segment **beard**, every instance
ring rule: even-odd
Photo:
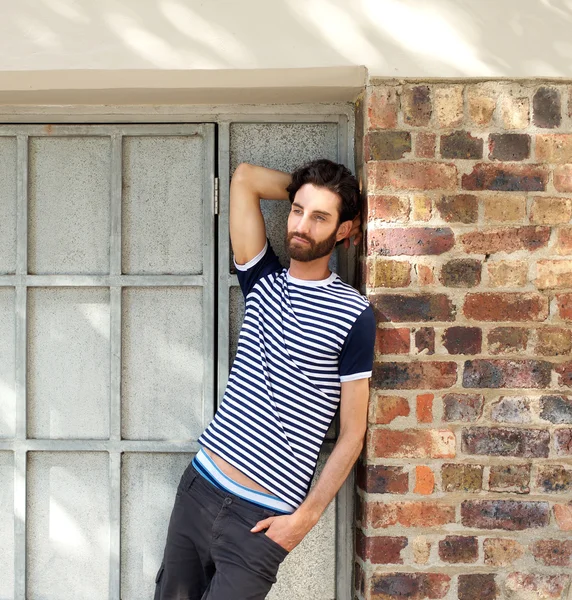
[[[287,232],[286,239],[286,248],[290,258],[300,262],[309,262],[321,258],[330,254],[336,244],[337,228],[329,237],[319,242],[317,242],[311,238],[303,234],[294,232],[290,233]],[[310,243],[306,245],[298,245],[292,241],[294,236],[305,240]]]

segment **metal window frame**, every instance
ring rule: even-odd
[[[205,128],[205,141],[218,139],[218,168],[220,203],[218,222],[218,281],[212,283],[218,287],[218,343],[217,396],[221,397],[226,383],[229,365],[229,288],[237,283],[236,276],[228,274],[230,251],[228,239],[228,211],[231,123],[314,123],[327,122],[338,124],[338,159],[354,173],[354,105],[350,103],[289,105],[221,105],[208,107],[195,105],[127,106],[5,106],[0,109],[0,124],[39,123],[62,124],[46,126],[22,125],[2,126],[2,130],[13,132],[18,141],[17,275],[0,276],[0,286],[16,287],[16,386],[17,416],[15,440],[0,440],[0,450],[11,450],[14,455],[15,565],[15,600],[26,600],[26,482],[18,473],[26,473],[27,451],[108,451],[110,457],[111,529],[109,600],[120,600],[120,570],[120,469],[122,452],[197,452],[197,442],[139,441],[120,440],[120,427],[121,287],[128,285],[198,285],[200,276],[121,276],[121,166],[112,172],[111,253],[110,275],[102,277],[76,276],[27,276],[27,136],[32,135],[49,135],[71,123],[75,133],[80,126],[90,130],[95,126],[114,131],[112,139],[112,161],[121,160],[121,131],[151,131],[154,123],[163,134],[168,123],[176,131],[185,131],[187,127]],[[26,309],[27,287],[53,285],[90,285],[109,286],[111,291],[111,336],[112,366],[110,440],[26,440]],[[336,600],[350,600],[353,596],[353,561],[354,474],[353,469],[336,497]],[[355,252],[353,248],[343,254],[339,264],[340,277],[351,281],[354,275]],[[206,402],[203,407],[204,418],[213,418],[215,393],[213,386],[210,413]],[[214,177],[202,182],[211,197],[214,193]],[[205,173],[212,173],[215,166],[213,156],[206,159]],[[205,260],[214,266],[215,257],[205,246]],[[214,228],[214,214],[212,222],[205,219],[205,226]],[[334,442],[327,440],[324,447],[332,449]],[[112,123],[122,124],[118,134]],[[204,333],[214,337],[214,329]],[[213,129],[218,124],[218,135]]]

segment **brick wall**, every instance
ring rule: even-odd
[[[358,104],[357,119],[358,168],[367,191],[367,231],[362,283],[377,313],[378,331],[366,447],[358,465],[355,589],[358,599],[566,599],[572,574],[572,180],[572,85],[536,82],[430,83],[373,81]]]

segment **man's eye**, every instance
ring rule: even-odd
[[[316,218],[316,220],[320,221],[324,221],[325,219],[324,217],[317,215],[319,216],[314,217]]]

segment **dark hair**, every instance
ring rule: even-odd
[[[305,164],[297,169],[292,174],[292,180],[286,189],[289,195],[289,199],[292,204],[296,194],[301,187],[308,183],[330,190],[340,197],[341,202],[339,223],[352,220],[360,213],[360,191],[357,179],[345,166],[326,159],[318,159]]]

